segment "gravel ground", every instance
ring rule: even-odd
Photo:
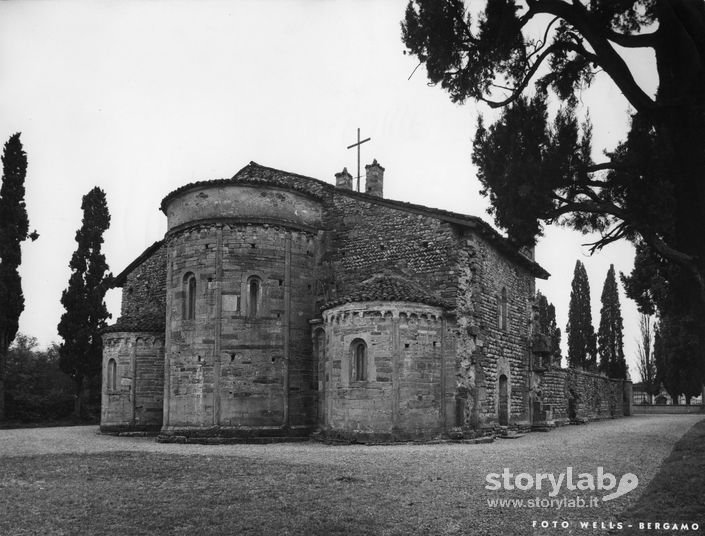
[[[12,463],[12,456],[39,456],[36,463],[41,463],[41,455],[69,453],[90,454],[122,451],[234,457],[261,462],[280,462],[310,466],[324,474],[350,475],[371,482],[383,482],[379,475],[384,473],[411,485],[411,504],[418,500],[419,492],[431,503],[439,501],[437,514],[447,517],[444,534],[586,534],[593,530],[579,530],[579,521],[597,522],[597,532],[605,533],[600,524],[616,520],[619,513],[638,498],[676,442],[703,415],[639,415],[634,417],[560,428],[548,433],[532,433],[519,438],[478,445],[456,444],[373,446],[328,446],[317,443],[304,443],[261,445],[189,445],[156,443],[153,438],[128,438],[99,435],[95,427],[82,427],[0,430],[0,480],[3,465]],[[576,481],[578,472],[596,474],[598,466],[618,477],[626,473],[634,473],[640,481],[636,490],[612,501],[599,503],[596,508],[540,508],[490,507],[487,499],[547,497],[547,491],[489,491],[485,489],[487,473],[501,473],[505,467],[515,474],[561,473],[572,466]],[[568,529],[533,529],[533,522],[568,521]],[[569,492],[563,487],[557,498],[583,496],[603,496],[606,492]],[[424,516],[429,515],[427,504],[422,507]]]

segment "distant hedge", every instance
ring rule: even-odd
[[[60,370],[58,364],[58,354],[55,344],[45,350],[37,350],[37,339],[19,333],[8,353],[5,386],[6,421],[26,423],[40,423],[65,419],[72,414],[74,406],[74,385],[70,377]]]

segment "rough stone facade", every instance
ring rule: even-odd
[[[106,431],[122,431],[127,429],[137,431],[160,430],[163,424],[164,364],[163,332],[119,332],[113,331],[103,336],[104,353],[103,366],[103,383],[101,413],[101,430]]]
[[[336,175],[336,185],[250,163],[231,179],[193,183],[170,193],[161,204],[169,222],[166,236],[136,259],[115,281],[123,288],[122,316],[104,335],[103,430],[129,430],[159,426],[163,440],[198,440],[213,436],[238,438],[307,436],[315,431],[329,437],[378,440],[439,437],[448,434],[484,434],[502,427],[550,426],[564,422],[621,415],[627,411],[620,402],[623,382],[589,374],[546,367],[533,330],[535,278],[549,276],[526,251],[521,251],[478,218],[382,198],[384,170],[376,161],[368,167],[368,194],[351,191],[352,178],[346,170]]]

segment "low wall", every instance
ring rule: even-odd
[[[626,416],[631,414],[630,391],[631,382],[608,378],[602,375],[573,369],[556,369],[534,373],[532,391],[533,397],[533,423],[545,422],[558,424],[572,422],[584,422],[593,420]]]
[[[633,405],[633,414],[686,414],[705,413],[705,405],[697,404],[699,405]]]

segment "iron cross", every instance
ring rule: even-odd
[[[357,142],[347,147],[347,149],[354,148],[352,147],[357,147],[357,191],[360,192],[360,177],[361,179],[360,170],[360,146],[361,144],[371,140],[369,137],[363,140],[360,140],[360,128],[357,128]]]

